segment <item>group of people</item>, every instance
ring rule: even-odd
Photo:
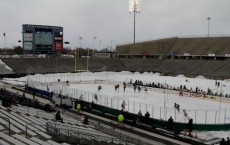
[[[226,141],[223,137],[220,143],[220,145],[230,145],[230,138],[228,137],[227,137]]]
[[[148,111],[146,112],[144,116],[143,116],[142,115],[142,113],[140,109],[137,115],[137,119],[136,123],[142,123],[143,122],[143,118],[144,117],[146,123],[147,121],[148,123],[148,121],[150,117],[150,115]]]
[[[170,119],[169,117],[167,124],[168,122],[168,128],[166,128],[170,131],[173,131],[174,129],[173,124],[174,122],[172,116],[170,116]],[[188,124],[187,128],[189,132],[189,135],[192,136],[191,133],[193,129],[193,120],[191,117],[188,121]]]
[[[144,123],[148,123],[149,121],[150,115],[148,111],[146,113],[143,117],[140,109],[137,115],[137,119],[136,122],[137,124]],[[125,119],[124,114],[123,116],[124,112],[125,111],[121,110],[120,115],[119,113],[117,120],[118,118],[118,125],[119,127],[122,126]]]
[[[59,122],[63,123],[63,117],[61,117],[61,112],[59,111],[57,111],[55,115],[56,122],[57,121],[61,121]],[[84,124],[88,125],[89,123],[88,117],[84,115],[82,115],[80,119],[80,122]]]

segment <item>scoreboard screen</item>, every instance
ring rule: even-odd
[[[29,53],[30,52],[32,53],[37,52],[45,54],[47,53],[48,55],[51,51],[54,52],[62,52],[63,50],[63,27],[57,26],[40,25],[24,24],[22,26],[23,46],[24,50]]]
[[[52,45],[52,34],[35,34],[35,44],[38,45]]]

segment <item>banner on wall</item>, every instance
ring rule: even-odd
[[[32,42],[24,42],[24,50],[32,50]]]
[[[24,33],[24,41],[33,41],[33,34],[31,33]]]
[[[62,50],[63,48],[63,44],[61,43],[55,43],[55,49],[58,50]]]

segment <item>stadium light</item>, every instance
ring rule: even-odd
[[[134,17],[134,38],[133,43],[135,46],[135,32],[136,34],[135,30],[136,32],[135,28],[136,29],[135,27],[136,19],[135,16],[136,18],[136,13],[140,13],[140,0],[130,0],[129,3],[129,12],[132,13],[133,11]]]
[[[95,39],[96,39],[98,38],[94,36],[93,39],[93,50],[94,48],[94,43]]]
[[[5,40],[5,58],[6,56],[6,33],[4,31],[3,35]]]
[[[101,39],[99,42],[99,50],[100,52],[100,47]]]
[[[97,37],[95,35],[93,38],[93,49],[92,47],[93,51],[93,58],[95,56],[94,43],[95,39],[97,39]]]
[[[79,50],[81,46],[81,42],[80,41],[83,39],[81,36],[78,38],[78,59],[79,57]],[[79,47],[79,42],[80,42],[80,46]]]
[[[207,18],[208,22],[208,38],[209,36],[209,26],[211,18],[209,17]]]
[[[112,50],[112,45],[113,41],[109,41],[111,42],[111,52]]]

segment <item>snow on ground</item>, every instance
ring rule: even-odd
[[[6,69],[11,70],[9,71],[14,71],[8,66],[0,59],[0,64],[4,65]]]
[[[137,80],[141,80],[144,84],[153,82],[155,83],[168,84],[168,85],[176,88],[182,85],[186,85],[187,88],[193,90],[197,87],[201,90],[205,91],[209,88],[215,93],[230,94],[230,80],[213,80],[207,79],[203,76],[199,76],[195,78],[188,78],[181,74],[175,77],[166,76],[162,76],[158,73],[150,73],[146,72],[142,74],[138,72],[133,73],[125,71],[121,72],[101,72],[93,73],[89,72],[74,74],[70,73],[62,74],[52,74],[42,75],[38,74],[33,76],[29,76],[17,79],[12,79],[6,78],[1,81],[13,84],[22,85],[27,82],[32,83],[35,87],[46,90],[48,86],[51,91],[72,97],[78,98],[82,93],[85,101],[95,101],[94,94],[98,94],[99,101],[96,103],[115,108],[121,109],[121,104],[124,99],[126,102],[126,110],[133,113],[137,113],[140,109],[144,115],[146,111],[150,112],[151,117],[167,120],[171,116],[173,116],[174,121],[181,122],[185,122],[189,121],[183,116],[182,110],[186,110],[189,117],[193,118],[194,123],[209,123],[213,124],[218,123],[230,123],[230,100],[227,98],[223,98],[215,97],[215,99],[210,99],[198,97],[189,97],[189,94],[182,97],[175,91],[165,91],[161,89],[149,88],[147,92],[143,91],[139,92],[134,90],[132,86],[128,85],[125,91],[123,89],[123,81],[128,82]],[[218,137],[225,137],[230,136],[230,131],[226,132],[199,132],[198,135],[205,137],[217,136]],[[180,112],[176,111],[174,108],[174,103],[180,104]],[[120,85],[119,90],[115,91],[114,87],[115,83]],[[100,93],[97,89],[98,84],[102,86]],[[220,86],[218,87],[214,85],[216,81],[220,82]],[[68,80],[71,83],[68,87],[65,82]],[[43,82],[39,83],[31,82],[32,80],[38,82]],[[56,80],[60,79],[60,83]]]

